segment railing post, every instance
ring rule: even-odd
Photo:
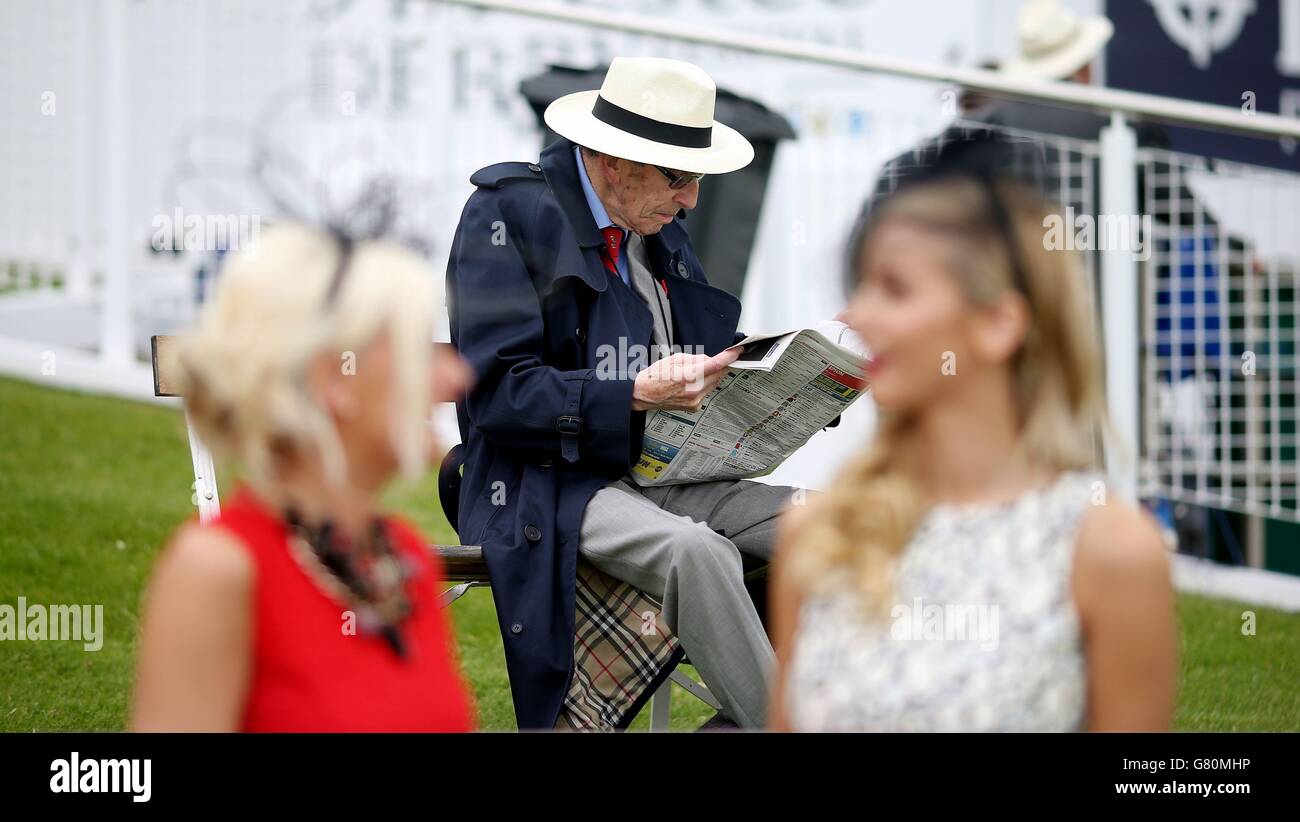
[[[1101,253],[1102,325],[1105,362],[1107,401],[1118,442],[1108,442],[1106,450],[1107,467],[1110,483],[1114,491],[1130,500],[1136,497],[1140,449],[1139,432],[1139,357],[1141,336],[1139,326],[1137,249],[1122,248],[1108,247]],[[1101,130],[1100,141],[1101,213],[1125,224],[1137,216],[1137,179],[1136,134],[1122,113],[1114,111],[1108,126]],[[1146,237],[1145,242],[1154,242],[1154,238]]]
[[[98,140],[93,128],[76,128],[73,132],[73,226],[67,251],[66,287],[69,298],[79,302],[92,298],[93,260],[94,178],[96,165],[94,155]],[[94,28],[93,11],[84,9],[73,17],[74,44],[73,67],[73,92],[71,100],[75,117],[82,118],[81,123],[89,121],[88,112],[93,109],[98,74],[93,61]]]

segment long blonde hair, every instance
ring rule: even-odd
[[[1030,310],[1029,325],[1021,347],[1011,364],[1020,420],[1019,448],[1028,465],[1055,473],[1096,465],[1096,436],[1107,429],[1098,347],[1085,276],[1074,253],[1046,250],[1042,237],[1049,208],[1043,200],[1022,187],[1006,182],[993,185],[1013,230]],[[811,502],[789,556],[790,579],[807,593],[847,584],[857,590],[870,611],[887,612],[892,594],[892,576],[898,560],[926,509],[917,475],[915,417],[882,410],[869,448],[845,467],[828,489]],[[988,215],[990,190],[970,178],[921,183],[890,198],[876,212],[862,242],[869,246],[873,231],[886,221],[901,220],[924,228],[951,248],[951,273],[973,308],[989,304],[1013,287],[1012,260],[1002,235]]]
[[[256,245],[235,253],[224,265],[213,300],[205,306],[193,331],[185,336],[178,355],[181,387],[188,413],[202,440],[219,455],[237,461],[251,485],[273,498],[277,494],[279,477],[286,460],[312,454],[320,458],[327,480],[339,485],[346,477],[346,460],[333,420],[307,389],[308,364],[323,352],[340,351],[340,368],[348,352],[357,352],[386,332],[390,335],[396,375],[394,415],[389,428],[402,475],[416,479],[425,467],[423,446],[428,433],[429,371],[437,290],[433,274],[416,254],[398,246],[367,242],[353,246],[337,298],[328,306],[326,295],[344,250],[326,233],[295,224],[279,224],[262,233]]]

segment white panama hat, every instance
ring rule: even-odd
[[[753,147],[739,132],[714,120],[716,89],[714,82],[701,68],[686,62],[660,58],[614,58],[600,89],[573,93],[552,101],[543,116],[550,129],[580,145],[608,155],[691,173],[719,174],[741,169],[753,159]]]
[[[1008,74],[1041,79],[1058,80],[1066,79],[1091,61],[1109,41],[1114,31],[1113,24],[1104,16],[1082,18],[1057,0],[1028,0],[1019,12],[1017,28],[1019,55],[1003,64],[1002,71]]]

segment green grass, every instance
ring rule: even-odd
[[[120,730],[125,726],[132,675],[140,595],[156,552],[179,522],[193,513],[190,501],[192,478],[182,419],[172,410],[0,379],[0,603],[15,604],[19,595],[34,603],[103,603],[105,639],[101,651],[88,653],[72,642],[0,642],[0,731]],[[1175,725],[1181,730],[1300,730],[1300,616],[1192,596],[1179,596],[1182,680]],[[476,588],[451,607],[462,666],[476,696],[480,726],[505,731],[515,727],[491,592]],[[456,541],[439,509],[432,476],[416,486],[393,489],[387,502],[419,524],[436,541]],[[674,694],[672,728],[689,730],[702,724],[713,711],[679,690]],[[1242,635],[1242,611],[1257,613],[1256,635]],[[647,728],[648,710],[632,726]]]
[[[1178,606],[1181,668],[1180,689],[1174,725],[1181,730],[1214,731],[1300,731],[1300,614],[1289,614],[1248,605],[1182,594]],[[1255,614],[1254,635],[1243,634],[1243,615],[1246,611]]]

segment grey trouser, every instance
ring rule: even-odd
[[[771,557],[778,515],[795,489],[747,481],[726,481],[644,488],[620,479],[597,492],[587,506],[581,528],[579,552],[599,570],[663,600],[662,618],[680,640],[689,658],[731,719],[743,727],[763,727],[766,712],[767,684],[774,660],[772,647],[744,585],[740,552],[766,559]]]

